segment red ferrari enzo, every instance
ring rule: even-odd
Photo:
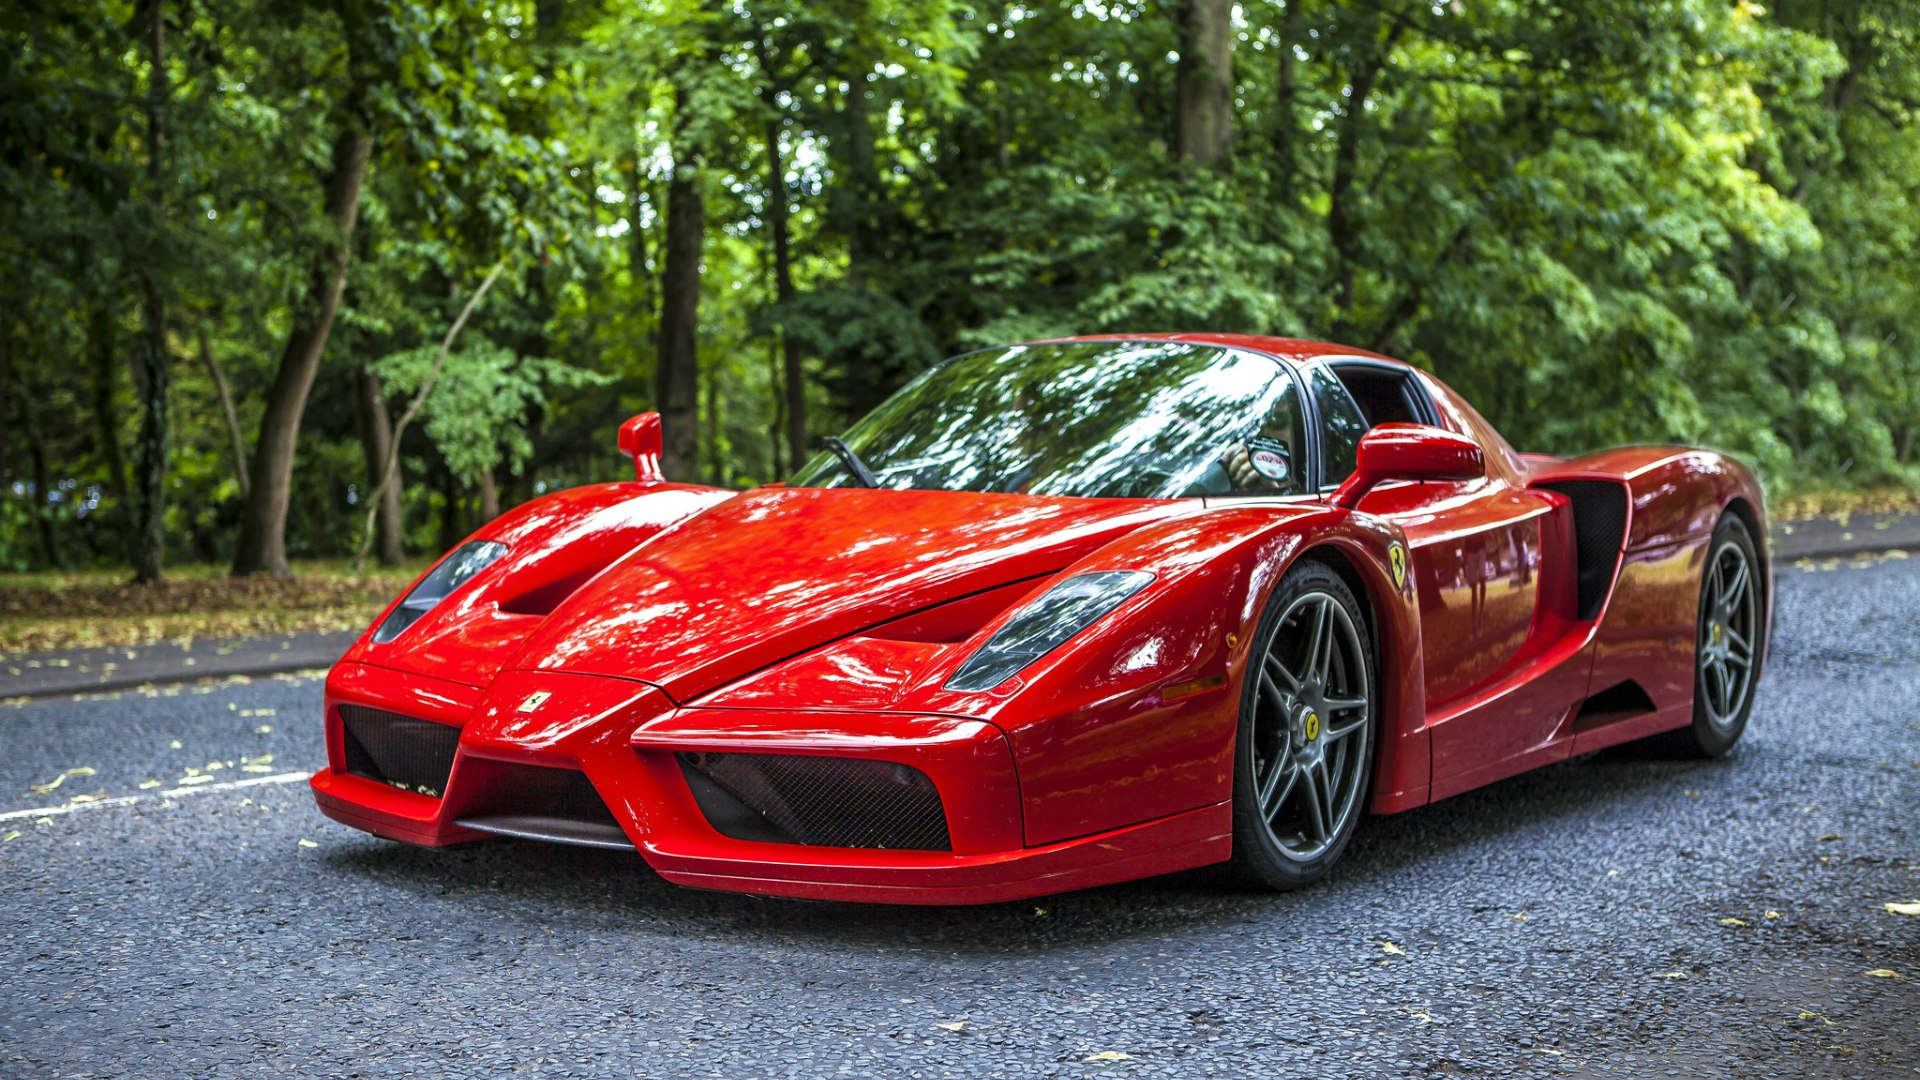
[[[1760,487],[1746,467],[1710,451],[1641,446],[1566,460],[1517,453],[1465,402],[1426,372],[1346,346],[1225,335],[1120,335],[1029,343],[959,356],[920,376],[782,483],[737,493],[662,478],[658,416],[636,416],[619,433],[637,479],[560,491],[509,511],[447,555],[374,623],[329,675],[324,702],[329,767],[311,779],[320,809],[343,824],[430,847],[504,836],[633,851],[672,883],[781,896],[915,903],[999,902],[1230,861],[1239,881],[1278,890],[1314,882],[1337,860],[1364,813],[1396,813],[1583,752],[1656,734],[1694,754],[1725,755],[1743,732],[1767,646],[1770,588]]]

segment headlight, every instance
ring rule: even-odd
[[[1152,574],[1140,571],[1099,571],[1079,574],[1059,582],[1019,612],[961,665],[944,686],[951,690],[967,692],[990,690],[1050,652],[1125,601],[1154,579]]]
[[[382,644],[391,640],[467,581],[507,552],[507,545],[492,541],[473,541],[459,547],[445,558],[403,598],[376,630],[371,640]]]

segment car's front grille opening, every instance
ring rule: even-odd
[[[584,773],[570,768],[503,763],[470,757],[471,773],[463,765],[462,805],[456,808],[456,824],[484,832],[513,837],[602,848],[631,850],[634,846]]]
[[[938,851],[952,850],[943,804],[930,777],[912,766],[881,760],[795,754],[682,752],[675,755],[697,804],[714,829],[729,838],[832,847]]]
[[[442,797],[449,779],[460,734],[460,728],[359,705],[339,705],[337,710],[343,724],[346,772],[422,795]]]

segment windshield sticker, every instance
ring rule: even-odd
[[[1285,443],[1277,439],[1257,437],[1248,441],[1249,457],[1254,468],[1263,476],[1276,482],[1285,481],[1290,473],[1289,452]]]

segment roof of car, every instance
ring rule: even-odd
[[[1216,345],[1262,353],[1280,359],[1299,363],[1323,356],[1355,356],[1388,361],[1399,365],[1404,362],[1368,350],[1336,343],[1284,337],[1243,334],[1203,333],[1110,333],[1046,339],[1031,344],[1071,341],[1161,341]]]

